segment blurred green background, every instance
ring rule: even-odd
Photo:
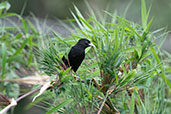
[[[37,17],[41,17],[42,18],[47,17],[52,19],[56,18],[63,19],[70,18],[72,17],[70,11],[71,10],[73,10],[73,4],[75,4],[79,9],[81,11],[85,13],[87,12],[87,8],[85,4],[84,0],[8,0],[11,4],[11,8],[10,8],[9,12],[15,12],[24,16],[29,16],[31,12]],[[139,23],[141,22],[140,8],[141,6],[140,0],[87,0],[94,9],[99,9],[100,13],[107,9],[111,12],[117,12],[121,17],[126,10],[126,18],[132,21]],[[153,22],[151,28],[152,29],[157,29],[163,27],[167,27],[168,31],[169,30],[171,29],[171,0],[147,0],[147,7],[151,7],[150,19],[151,18],[153,18]],[[128,6],[128,10],[126,9]]]

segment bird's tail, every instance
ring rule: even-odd
[[[70,66],[69,61],[66,59],[65,56],[62,57],[62,61],[63,61],[64,65],[61,66],[65,69],[65,68],[68,68]],[[65,65],[65,66],[64,66]]]

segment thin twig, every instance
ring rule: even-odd
[[[105,97],[103,102],[98,112],[98,114],[100,114],[105,103],[106,99],[108,95],[108,93]]]
[[[18,102],[22,99],[40,90],[40,88],[37,88],[37,89],[30,91],[21,96],[15,100],[16,104],[14,105],[9,105],[3,110],[3,114],[4,113],[8,112],[9,109],[18,104],[16,103]]]
[[[120,114],[120,112],[118,110],[111,101],[109,97],[108,95],[107,100],[110,104],[111,105],[113,110],[118,114]]]
[[[34,90],[28,92],[16,99],[16,102],[18,102],[22,99],[36,92],[40,90],[40,88],[38,88]]]

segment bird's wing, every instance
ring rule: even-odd
[[[78,68],[82,62],[85,56],[85,54],[84,50],[82,50],[76,47],[72,47],[71,50],[68,55],[69,61],[70,62],[70,66],[72,66],[72,69],[76,72]]]

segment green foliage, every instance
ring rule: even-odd
[[[68,99],[64,101],[60,104],[56,106],[47,112],[46,114],[51,114],[51,113],[56,111],[57,110],[58,110],[68,104],[69,104],[74,100],[70,99],[68,101]]]
[[[62,63],[61,58],[58,57],[58,53],[56,49],[52,46],[50,46],[48,50],[41,50],[43,51],[39,52],[40,56],[39,54],[41,61],[40,59],[40,64],[42,64],[42,68],[41,68],[44,72],[50,76],[55,74],[59,74],[59,71],[57,70],[61,69],[60,63],[61,65]]]
[[[53,87],[52,92],[47,92],[44,96],[39,98],[33,103],[29,104],[27,108],[29,108],[41,101],[49,106],[50,108],[45,107],[44,109],[47,110],[47,114],[54,113],[88,113],[96,113],[101,110],[101,113],[119,112],[122,114],[130,113],[131,114],[136,113],[145,114],[150,113],[154,114],[163,113],[169,113],[170,93],[171,84],[168,77],[169,77],[171,72],[169,64],[170,62],[170,54],[166,52],[164,53],[160,51],[160,47],[153,42],[159,38],[163,37],[168,33],[161,31],[164,29],[159,29],[155,31],[151,32],[150,27],[152,20],[148,20],[150,13],[150,7],[147,12],[145,0],[141,0],[142,9],[141,9],[142,25],[136,24],[114,14],[105,11],[105,14],[97,16],[87,2],[85,2],[89,10],[89,14],[88,18],[84,18],[84,17],[75,5],[76,14],[72,12],[75,22],[71,21],[70,24],[74,30],[69,27],[69,26],[62,23],[73,35],[68,38],[64,38],[53,31],[53,35],[50,39],[42,40],[41,37],[46,37],[46,35],[38,31],[31,22],[21,17],[16,14],[6,13],[10,6],[7,1],[0,4],[0,18],[3,18],[7,16],[16,16],[22,22],[21,26],[19,25],[6,27],[2,26],[0,28],[0,71],[1,79],[10,79],[19,77],[14,71],[21,68],[21,67],[28,68],[36,67],[34,63],[36,63],[35,59],[36,57],[40,65],[40,70],[50,76],[51,80],[57,80],[61,83]],[[78,70],[76,74],[72,72],[69,68],[65,70],[61,66],[62,63],[61,58],[67,55],[70,49],[80,38],[88,38],[95,46],[95,48],[88,48],[86,51],[86,57],[80,68]],[[0,89],[3,93],[11,97],[17,97],[19,94],[19,85],[15,83],[3,82]],[[49,104],[49,99],[53,100]],[[31,29],[32,34],[29,33]],[[104,106],[101,104],[105,103]],[[109,108],[106,107],[107,104]]]
[[[17,98],[19,94],[20,90],[19,89],[19,85],[16,83],[4,82],[1,80],[6,80],[10,79],[19,78],[18,74],[16,73],[17,71],[20,72],[20,69],[25,68],[23,69],[28,69],[32,67],[33,67],[33,59],[34,57],[33,52],[33,48],[37,47],[37,44],[32,42],[35,40],[35,36],[38,34],[30,34],[28,31],[29,26],[25,19],[16,14],[12,13],[7,13],[7,11],[10,7],[10,4],[6,1],[0,3],[0,19],[1,23],[3,22],[5,22],[3,24],[1,24],[0,31],[0,80],[1,78],[0,87],[1,85],[0,90],[3,94],[9,95],[7,96]],[[14,16],[19,20],[17,21],[22,21],[21,25],[14,24],[14,25],[5,26],[5,23],[12,23],[11,21],[6,19],[6,18],[10,16]]]
[[[133,114],[136,110],[139,113],[145,113],[150,112],[154,114],[160,112],[165,109],[166,102],[163,99],[165,95],[155,89],[153,92],[152,87],[156,85],[156,89],[157,88],[161,87],[155,80],[161,82],[161,79],[157,76],[159,76],[164,80],[168,87],[171,87],[168,79],[165,73],[163,60],[159,57],[161,53],[158,47],[154,42],[158,37],[153,34],[156,32],[150,32],[149,30],[152,20],[148,21],[149,14],[150,10],[146,11],[146,6],[144,0],[142,0],[142,26],[129,21],[123,18],[108,12],[102,17],[107,17],[109,21],[103,20],[99,20],[89,5],[87,4],[89,8],[91,16],[86,20],[75,5],[76,14],[72,13],[73,16],[77,25],[75,26],[72,22],[71,24],[76,31],[73,32],[71,31],[73,38],[65,39],[60,37],[55,32],[56,39],[60,45],[67,45],[64,47],[68,50],[69,46],[73,45],[72,40],[83,38],[88,38],[96,47],[93,49],[88,49],[87,54],[85,61],[79,69],[78,72],[79,78],[85,82],[77,82],[76,80],[72,80],[65,82],[64,87],[66,90],[61,96],[72,98],[74,100],[67,106],[63,107],[62,112],[73,113],[79,113],[78,110],[82,113],[91,113],[95,112],[97,113],[100,107],[103,100],[107,102],[111,101],[109,105],[112,111],[116,111],[117,108],[122,114],[129,112]],[[54,57],[64,54],[65,52],[59,48],[55,53],[54,56],[52,52],[45,55]],[[93,85],[93,80],[89,77],[93,77],[99,83],[99,87]],[[131,97],[129,97],[129,91],[128,87],[133,89],[133,93],[131,93]],[[104,95],[109,93],[108,100],[106,100]],[[105,107],[102,110],[103,113],[109,113],[108,110],[106,112]],[[162,88],[161,91],[166,87],[162,83]],[[101,97],[102,101],[98,100],[97,96]],[[49,67],[49,71],[54,68]],[[144,91],[140,94],[138,91]],[[61,110],[56,109],[59,113]],[[55,111],[55,108],[50,109]],[[47,74],[54,74],[52,72]],[[156,100],[160,98],[160,101]],[[151,108],[148,108],[150,104]],[[44,70],[45,72],[48,68]],[[122,94],[122,97],[119,95]],[[157,110],[159,111],[152,111]]]

